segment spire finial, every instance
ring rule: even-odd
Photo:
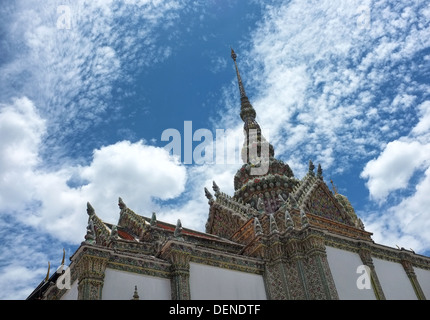
[[[137,285],[135,285],[135,287],[133,297],[131,300],[140,300],[139,297],[137,289]]]
[[[333,180],[331,178],[330,182],[331,182],[334,193],[336,196],[338,194],[337,189],[334,184]]]
[[[231,56],[234,61],[236,61],[237,56],[232,47],[231,50]]]
[[[236,61],[237,56],[234,50],[231,47],[231,56],[235,64],[236,71],[238,82],[240,94],[241,99],[247,98],[246,94],[241,78]],[[255,114],[255,111],[254,112]],[[254,117],[255,119],[255,116]]]
[[[240,116],[244,123],[244,128],[246,137],[244,145],[242,149],[242,160],[246,163],[252,163],[257,160],[259,160],[254,158],[265,158],[266,156],[261,153],[256,155],[251,155],[250,152],[249,147],[256,146],[257,148],[256,152],[261,149],[262,143],[267,143],[269,151],[268,157],[274,157],[274,150],[272,145],[265,140],[261,133],[260,127],[256,120],[256,113],[247,96],[242,82],[238,67],[236,61],[237,55],[231,47],[231,56],[234,62],[236,71],[240,95],[241,107]]]

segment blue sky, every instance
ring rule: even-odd
[[[242,124],[239,114],[240,102],[230,48],[234,47],[246,92],[257,113],[257,120],[275,149],[275,156],[288,163],[299,180],[306,173],[309,160],[321,164],[326,184],[332,179],[340,193],[346,195],[376,242],[393,247],[413,248],[418,253],[430,255],[430,94],[430,4],[426,1],[234,1],[131,0],[117,1],[7,1],[0,9],[0,236],[0,271],[1,299],[25,299],[45,276],[49,260],[53,271],[60,263],[64,247],[68,258],[84,239],[87,221],[86,202],[90,202],[101,219],[114,224],[119,218],[118,196],[137,213],[148,217],[155,210],[159,219],[174,223],[180,218],[183,226],[203,231],[209,207],[203,191],[214,179],[224,192],[233,195],[233,177],[241,162],[189,164],[168,154],[161,136],[166,129],[177,129],[184,140],[184,121],[191,121],[193,133],[200,129],[210,130],[219,143],[242,138]],[[226,145],[226,151],[238,152],[239,145]],[[216,129],[225,131],[225,135],[216,137]],[[193,149],[202,142],[194,141]]]

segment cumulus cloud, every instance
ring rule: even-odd
[[[177,197],[184,189],[187,177],[185,168],[173,157],[165,149],[147,145],[142,140],[135,143],[124,141],[95,150],[92,162],[86,166],[75,166],[65,165],[57,170],[47,170],[40,167],[40,159],[38,155],[42,136],[45,132],[44,120],[36,113],[34,104],[27,98],[16,99],[12,105],[3,105],[0,111],[0,132],[2,136],[0,152],[1,169],[0,174],[0,198],[2,203],[1,214],[13,216],[17,221],[48,233],[63,241],[78,243],[82,240],[87,218],[85,211],[87,201],[91,202],[102,219],[116,224],[118,217],[117,202],[119,195],[132,206],[143,211],[155,208],[157,199],[165,200]]]
[[[426,165],[429,165],[430,144],[424,145],[416,141],[407,141],[397,140],[389,143],[377,159],[374,159],[368,162],[361,173],[361,177],[368,180],[367,185],[371,197],[377,200],[385,200],[389,193],[394,190],[403,189],[407,187],[409,181],[416,170],[421,169]]]
[[[13,208],[25,208],[24,203],[30,201],[34,188],[29,181],[34,177],[32,169],[39,164],[38,151],[38,147],[45,131],[45,122],[38,114],[34,105],[29,99],[25,98],[16,99],[10,104],[6,104],[0,105],[0,183],[0,201],[2,204],[2,210],[10,210]]]
[[[361,173],[361,177],[367,180],[367,184],[370,196],[381,203],[391,198],[391,194],[395,191],[411,190],[401,197],[397,204],[387,207],[383,207],[378,214],[369,214],[364,220],[368,228],[372,228],[375,233],[374,240],[392,246],[395,241],[402,246],[413,249],[419,252],[425,252],[429,250],[427,244],[430,240],[428,233],[430,215],[428,209],[430,204],[428,194],[430,190],[430,141],[429,137],[430,129],[428,122],[429,102],[425,101],[418,107],[420,116],[418,123],[412,128],[409,134],[387,144],[378,157],[368,162]],[[415,186],[411,185],[411,181],[418,172],[419,179]]]
[[[95,150],[92,163],[86,167],[80,168],[80,176],[89,183],[81,187],[82,194],[86,196],[103,218],[116,224],[118,217],[116,207],[118,196],[121,196],[130,208],[148,215],[154,208],[153,200],[168,200],[176,197],[183,192],[187,178],[186,169],[164,149],[145,144],[141,141],[134,143],[124,141]]]
[[[374,233],[373,238],[376,242],[392,246],[396,245],[404,247],[407,249],[411,248],[415,251],[424,253],[429,251],[428,245],[430,238],[428,231],[430,227],[430,215],[428,209],[430,203],[428,195],[430,191],[430,168],[427,168],[419,182],[415,187],[411,196],[404,197],[399,204],[382,210],[377,213],[372,213],[366,216],[364,220],[367,229]]]

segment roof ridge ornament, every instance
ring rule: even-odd
[[[123,201],[121,197],[119,197],[118,201],[118,205],[121,210],[126,209],[127,207],[125,203]]]
[[[174,232],[174,237],[179,237],[181,235],[182,231],[183,227],[182,229],[182,224],[180,219],[178,219],[177,222]]]
[[[49,279],[50,267],[50,263],[48,260],[48,269],[47,274],[45,278],[45,282],[47,282]]]
[[[330,181],[332,185],[333,190],[335,195],[339,194],[338,193],[336,186],[335,186],[333,181],[331,178]]]
[[[156,212],[152,212],[152,216],[150,222],[150,226],[156,226],[157,224]]]

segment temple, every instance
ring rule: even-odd
[[[232,49],[231,54],[236,70],[240,96],[240,116],[244,123],[244,143],[241,153],[243,164],[234,177],[234,195],[223,193],[214,181],[212,192],[205,188],[204,193],[208,200],[209,209],[205,232],[183,228],[180,219],[176,225],[157,220],[156,213],[148,217],[137,214],[118,198],[119,218],[116,225],[101,221],[91,203],[87,204],[88,224],[85,239],[71,257],[69,266],[63,268],[64,258],[60,270],[45,278],[27,299],[141,300],[172,299],[179,300],[200,299],[262,300],[269,299],[302,300],[318,300],[357,299],[370,300],[430,298],[430,258],[402,248],[391,248],[374,242],[346,196],[339,194],[331,180],[333,192],[325,182],[321,165],[316,168],[310,160],[308,173],[299,180],[288,165],[275,157],[274,148],[265,138],[256,118],[256,113],[246,94],[236,61],[237,55]]]

